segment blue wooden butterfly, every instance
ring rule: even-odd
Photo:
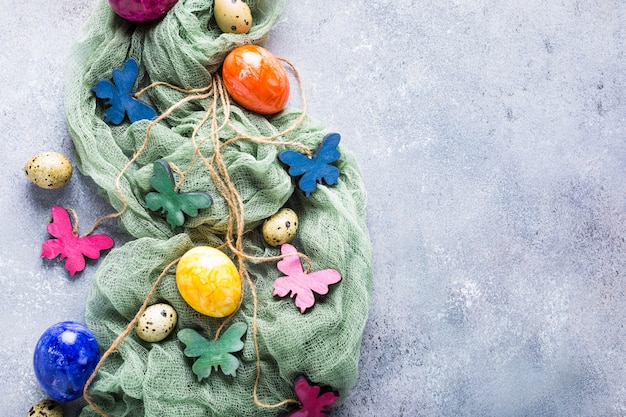
[[[119,125],[124,119],[126,114],[132,123],[139,120],[146,119],[151,120],[157,117],[156,111],[147,104],[136,99],[131,92],[137,78],[139,70],[137,61],[133,58],[129,58],[121,69],[113,69],[112,76],[115,84],[107,80],[100,80],[92,90],[98,98],[105,99],[105,116],[104,121]]]
[[[337,133],[329,133],[322,141],[315,154],[311,157],[299,153],[291,150],[286,150],[281,152],[278,157],[281,162],[290,166],[288,172],[293,178],[302,175],[298,183],[299,188],[308,196],[316,189],[318,183],[326,182],[329,185],[337,184],[340,173],[339,169],[331,164],[339,159],[341,155],[337,148],[340,141],[340,135]]]

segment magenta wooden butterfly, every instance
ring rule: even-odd
[[[277,278],[274,282],[274,288],[273,295],[283,297],[291,293],[291,298],[295,297],[295,303],[302,313],[314,305],[315,301],[314,293],[323,295],[328,293],[329,285],[334,284],[340,281],[341,277],[340,273],[335,270],[327,269],[311,273],[304,271],[295,247],[289,244],[283,244],[281,247],[281,253],[286,257],[277,263],[277,268],[287,276]]]
[[[98,259],[102,250],[110,249],[114,244],[113,239],[104,234],[92,235],[81,237],[74,231],[67,210],[59,206],[52,207],[52,220],[47,227],[47,231],[56,239],[49,239],[42,244],[42,252],[41,256],[49,259],[53,259],[60,255],[60,260],[67,259],[65,266],[72,277],[77,272],[82,271],[85,267],[85,256],[91,259]]]
[[[301,404],[299,409],[283,414],[283,417],[325,417],[327,412],[326,408],[334,404],[339,399],[339,395],[333,391],[327,391],[323,393],[321,387],[317,385],[310,384],[306,378],[301,376],[296,379],[294,386],[294,390]]]

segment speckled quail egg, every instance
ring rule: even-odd
[[[27,417],[63,417],[63,409],[60,403],[52,400],[43,400],[35,404],[28,412]]]
[[[67,157],[59,153],[50,151],[52,152],[46,152],[38,153],[28,160],[24,167],[25,174],[30,181],[41,188],[48,189],[56,189],[62,187],[70,180],[73,171],[71,162]]]
[[[177,314],[173,307],[165,303],[160,303],[149,306],[140,317],[136,328],[136,332],[139,338],[147,342],[158,342],[166,338],[174,328],[177,322]]]
[[[295,238],[298,227],[298,218],[296,214],[292,209],[287,208],[283,208],[264,221],[262,228],[263,239],[270,245],[275,246],[279,246],[285,243],[290,243]]]
[[[219,27],[224,33],[248,33],[252,26],[252,15],[249,7],[245,0],[215,0],[214,7],[214,16]]]

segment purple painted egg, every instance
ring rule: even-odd
[[[109,2],[114,11],[121,17],[130,21],[142,23],[152,21],[162,17],[176,4],[178,0],[109,0]]]

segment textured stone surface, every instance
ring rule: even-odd
[[[615,0],[580,2],[508,2],[492,0],[449,1],[382,0],[366,2],[339,2],[331,0],[293,0],[275,29],[267,48],[296,64],[304,83],[310,114],[338,133],[359,160],[369,192],[368,218],[374,250],[375,283],[370,317],[364,338],[360,380],[348,398],[329,414],[334,417],[379,416],[626,416],[626,138],[626,2]],[[41,333],[54,322],[81,319],[95,261],[81,275],[71,279],[60,263],[38,258],[51,208],[55,204],[78,208],[85,228],[110,210],[96,194],[92,181],[76,173],[63,190],[42,190],[29,183],[22,171],[26,159],[38,152],[52,149],[74,157],[62,114],[64,66],[71,47],[95,0],[7,2],[1,15],[0,125],[4,180],[0,182],[2,233],[0,329],[6,340],[0,345],[1,415],[22,415],[43,396],[32,371],[32,351]],[[106,223],[102,231],[116,236],[116,224]],[[80,404],[70,404],[65,415],[72,417]]]

